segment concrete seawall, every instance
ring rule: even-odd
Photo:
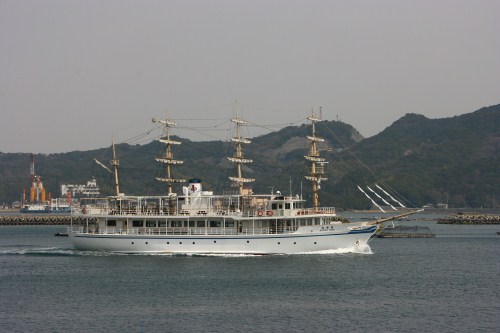
[[[78,217],[55,215],[14,215],[12,216],[0,216],[0,225],[67,225],[74,224],[79,225],[87,223],[87,218]],[[94,222],[94,218],[88,218],[89,222]]]
[[[500,224],[500,215],[481,214],[467,213],[461,213],[457,214],[453,214],[438,220],[438,224]]]

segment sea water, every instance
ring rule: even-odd
[[[0,226],[0,332],[496,332],[500,331],[500,245],[499,226],[440,225],[428,219],[404,224],[429,226],[438,237],[427,239],[372,239],[369,248],[358,251],[351,249],[311,254],[251,256],[122,255],[74,250],[66,237],[54,237],[55,232],[65,232],[65,226]]]

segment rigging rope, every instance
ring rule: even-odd
[[[373,170],[369,167],[351,150],[349,146],[347,146],[343,140],[338,136],[328,127],[325,128],[344,146],[344,149],[348,151],[360,164],[362,166],[367,170],[368,170],[370,175],[374,177],[375,180],[382,184],[388,189],[400,198],[413,206],[416,206],[410,202],[406,199],[388,184],[382,179],[375,174]],[[404,206],[398,202],[403,208]]]

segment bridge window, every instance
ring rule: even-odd
[[[146,227],[156,227],[156,221],[146,221]]]
[[[116,227],[116,220],[108,220],[107,222],[107,226],[110,227]]]
[[[182,227],[182,221],[171,221],[171,226],[174,227]]]
[[[134,220],[133,223],[133,227],[143,227],[144,223],[144,221],[142,220]]]
[[[291,204],[289,203],[285,203],[285,209],[290,209],[291,208]]]
[[[158,221],[158,227],[166,227],[166,223],[167,225],[166,221]]]
[[[210,227],[221,227],[221,221],[210,221]]]
[[[201,228],[199,227],[205,227],[205,221],[197,221],[197,227]]]

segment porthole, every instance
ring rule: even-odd
[[[279,245],[280,245],[280,242],[276,243]]]
[[[149,242],[145,242],[146,246],[148,243]]]
[[[249,240],[247,240],[247,243],[249,243]]]
[[[170,244],[168,241],[167,244]]]
[[[132,246],[134,243],[135,242],[131,242]]]
[[[215,239],[214,242],[215,243],[216,243]]]
[[[182,244],[182,242],[179,242],[179,244]]]
[[[296,242],[294,242],[294,245],[296,245]]]
[[[193,246],[195,243],[196,242],[192,242]]]
[[[314,242],[314,244],[317,244],[317,242]]]

